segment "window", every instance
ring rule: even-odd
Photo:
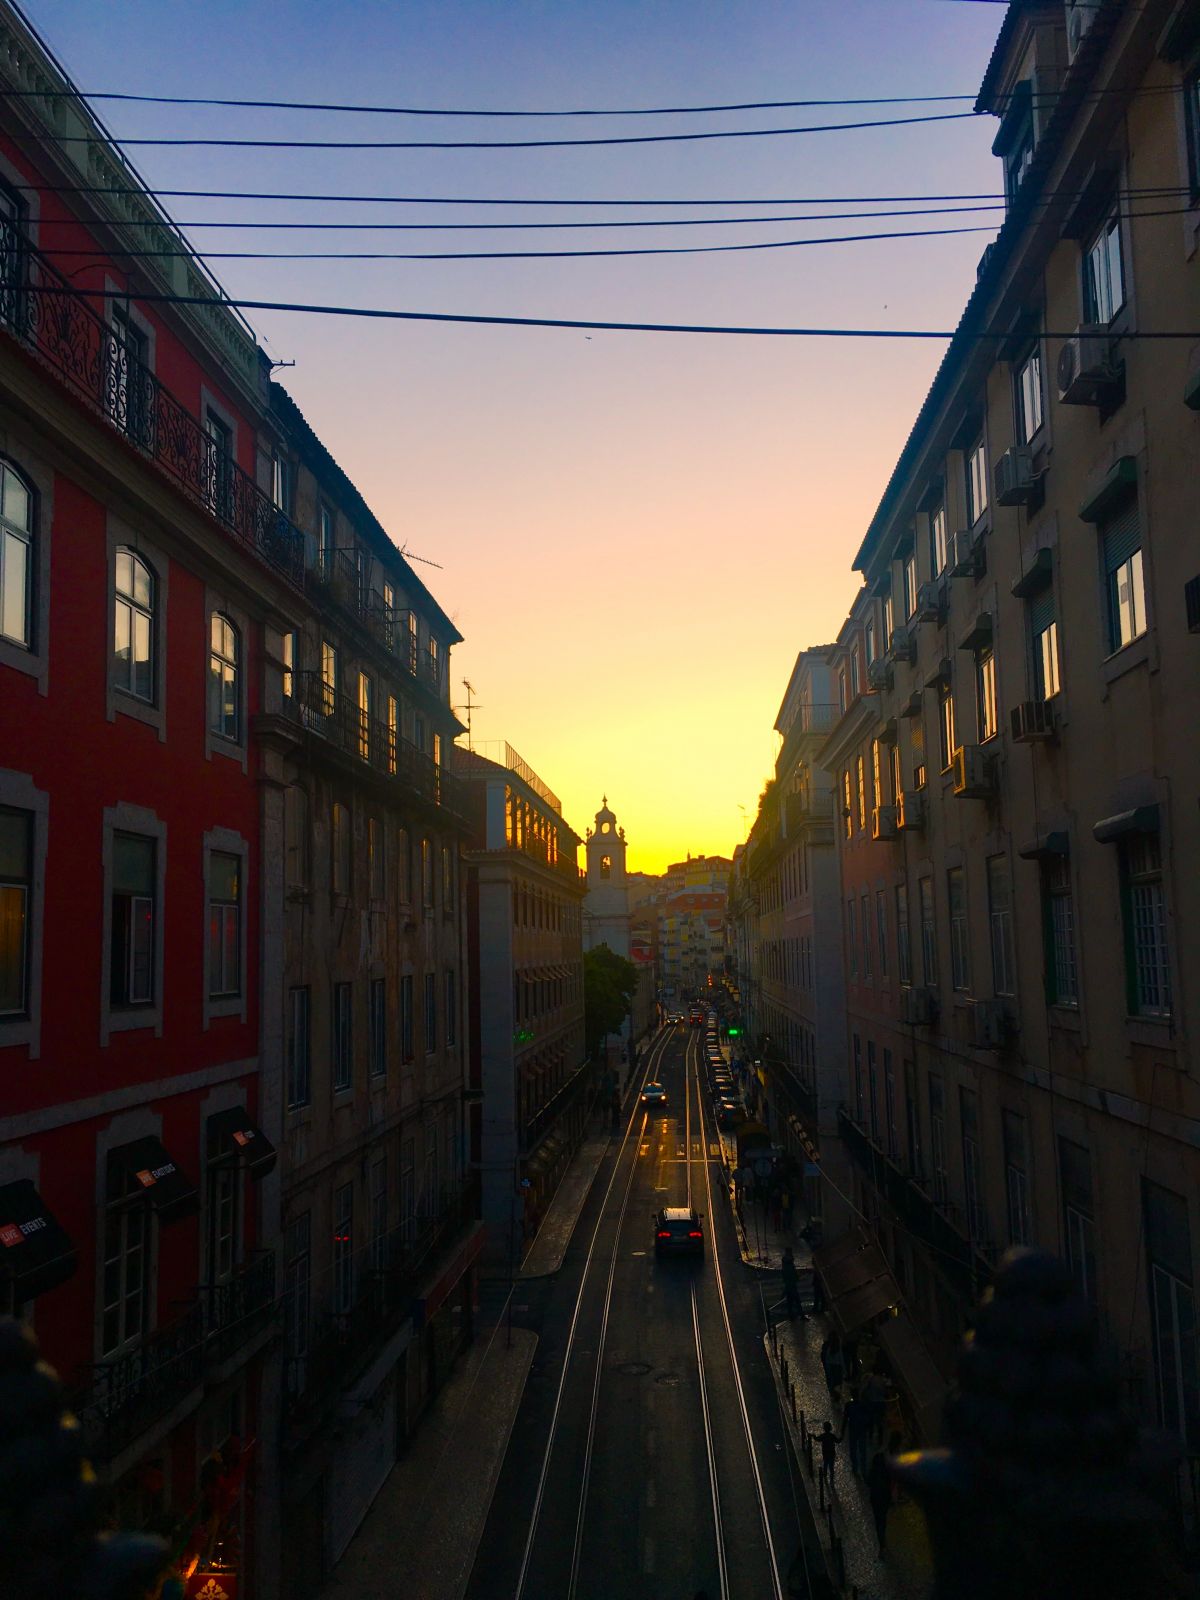
[[[26,1015],[29,999],[29,959],[33,881],[33,817],[31,813],[0,807],[0,1018]]]
[[[992,647],[979,650],[975,660],[977,699],[978,735],[981,743],[995,737],[998,730],[998,717],[995,656]]]
[[[849,657],[850,679],[850,692],[852,698],[857,698],[860,691],[860,673],[858,655],[857,651],[852,649]]]
[[[123,547],[117,550],[115,560],[114,679],[116,687],[140,700],[153,703],[155,696],[154,671],[155,579],[150,567],[130,549]]]
[[[311,1102],[311,993],[308,986],[296,986],[289,990],[289,1022],[287,1068],[287,1088],[289,1109],[305,1106]]]
[[[843,821],[845,838],[849,840],[852,836],[852,796],[851,775],[848,769],[843,772]]]
[[[338,650],[329,640],[321,640],[321,663],[322,709],[325,715],[331,715],[336,709],[339,675]]]
[[[339,1316],[350,1313],[354,1299],[353,1199],[354,1189],[352,1182],[341,1185],[335,1190],[333,1214],[333,1312]]]
[[[1065,1252],[1076,1287],[1094,1306],[1096,1299],[1095,1227],[1090,1154],[1086,1148],[1060,1136],[1058,1142],[1062,1201],[1064,1214]]]
[[[296,680],[297,662],[297,635],[295,630],[288,630],[282,636],[282,693],[285,700],[295,699],[297,684]]]
[[[1200,70],[1195,70],[1185,80],[1183,86],[1185,106],[1188,158],[1188,179],[1190,191],[1193,198],[1200,194]]]
[[[235,1156],[226,1153],[221,1133],[209,1122],[206,1173],[207,1267],[209,1284],[228,1282],[237,1264],[239,1253],[242,1175]]]
[[[872,1137],[878,1142],[879,1135],[878,1092],[877,1050],[875,1041],[870,1039],[867,1043],[867,1077],[869,1104],[869,1126]]]
[[[0,321],[14,331],[23,332],[26,324],[26,305],[23,291],[27,273],[26,250],[27,206],[18,193],[0,181]]]
[[[239,698],[239,638],[237,630],[227,617],[215,612],[211,618],[210,641],[209,729],[213,734],[234,741],[238,740],[240,733]]]
[[[919,1178],[921,1174],[922,1150],[915,1064],[911,1059],[905,1059],[904,1065],[906,1136],[909,1174]]]
[[[895,742],[889,748],[889,767],[892,803],[899,804],[903,787],[902,778],[901,756],[899,743]]]
[[[238,856],[212,850],[208,858],[208,978],[210,999],[239,995],[241,991],[241,959],[240,910],[241,862]]]
[[[436,986],[436,975],[431,972],[425,974],[424,985],[424,1042],[426,1054],[432,1054],[437,1048]]]
[[[986,867],[992,963],[993,993],[998,996],[1012,996],[1016,986],[1015,953],[1013,937],[1011,883],[1007,860],[1002,855],[987,857]]]
[[[883,629],[881,647],[885,652],[891,645],[894,623],[894,602],[890,586],[883,595],[882,604],[882,621]]]
[[[113,1006],[128,1007],[153,1004],[155,980],[154,962],[156,906],[156,842],[151,838],[124,833],[114,833],[113,840],[111,927],[110,1001]]]
[[[1073,1008],[1079,1005],[1075,927],[1069,857],[1059,855],[1044,859],[1041,870],[1046,939],[1046,986],[1048,1003]]]
[[[311,1310],[311,1215],[306,1212],[288,1221],[285,1232],[283,1312],[286,1355],[292,1363],[291,1385],[294,1391],[304,1388],[302,1361],[308,1350]]]
[[[409,1064],[414,1058],[415,1053],[414,1040],[414,980],[412,975],[403,975],[400,980],[400,1037],[402,1061]]]
[[[885,1124],[886,1146],[888,1155],[894,1159],[898,1151],[898,1130],[896,1122],[896,1085],[893,1052],[885,1046],[882,1053],[885,1099]]]
[[[333,512],[326,506],[322,504],[318,512],[320,557],[323,569],[328,573],[332,567],[335,547],[335,521]]]
[[[385,1155],[373,1162],[371,1169],[369,1203],[370,1246],[369,1251],[369,1264],[372,1272],[377,1274],[383,1271],[387,1263],[388,1221],[387,1160]]]
[[[929,514],[930,566],[931,577],[937,579],[945,569],[947,562],[947,529],[945,508],[944,503],[939,503]]]
[[[1018,440],[1022,444],[1029,444],[1043,425],[1043,399],[1040,345],[1035,345],[1016,366],[1016,400]]]
[[[903,559],[903,591],[904,617],[906,621],[912,618],[916,609],[917,583],[917,568],[915,551],[910,551]]]
[[[897,930],[897,960],[899,981],[903,984],[911,984],[912,980],[907,885],[901,884],[896,886],[895,894]]]
[[[108,412],[114,424],[136,442],[149,447],[152,443],[154,412],[152,382],[149,371],[149,341],[145,332],[138,325],[127,303],[112,301],[110,305],[110,340],[108,348]]]
[[[352,1013],[353,985],[348,982],[334,982],[332,989],[331,1027],[332,1031],[331,1044],[332,1086],[335,1093],[351,1089],[353,1078],[353,1017]]]
[[[390,775],[395,775],[398,769],[398,751],[399,729],[398,706],[396,696],[389,694],[387,698],[387,769]]]
[[[943,682],[938,687],[939,721],[939,750],[941,770],[946,771],[951,767],[957,746],[954,699],[950,684]]]
[[[439,642],[431,633],[428,639],[428,673],[430,681],[435,687],[440,686],[441,670],[440,649]]]
[[[839,669],[838,679],[839,701],[839,712],[844,714],[846,710],[848,702],[847,685],[847,677],[845,668]]]
[[[352,837],[351,816],[348,808],[340,802],[335,802],[332,808],[331,837],[331,877],[333,894],[348,896],[352,893]]]
[[[935,985],[937,981],[936,936],[933,885],[932,878],[922,877],[918,882],[919,900],[920,928],[922,951],[923,977],[925,985]]]
[[[402,827],[397,830],[396,848],[398,871],[398,893],[401,904],[406,906],[412,903],[412,858],[410,836],[407,828]]]
[[[874,619],[870,618],[865,622],[864,633],[864,646],[865,658],[868,666],[876,660],[879,654],[876,642],[876,631]]]
[[[969,1235],[973,1241],[985,1240],[987,1231],[982,1199],[981,1150],[979,1139],[977,1097],[974,1091],[960,1087],[960,1117],[965,1206]]]
[[[862,1061],[862,1048],[860,1036],[856,1034],[853,1037],[853,1057],[855,1100],[855,1119],[860,1126],[865,1126],[865,1100]]]
[[[444,975],[444,1021],[445,1043],[448,1048],[453,1048],[457,1041],[457,993],[456,972],[449,968]]]
[[[1136,500],[1131,498],[1117,515],[1099,527],[1107,594],[1108,643],[1110,654],[1120,650],[1147,631],[1141,535]]]
[[[879,739],[874,739],[872,743],[872,805],[876,808],[880,807],[882,803],[881,756]]]
[[[228,520],[231,510],[232,466],[232,429],[210,408],[205,408],[204,425],[206,453],[206,498],[210,509],[222,520]]]
[[[443,915],[452,917],[455,907],[455,890],[454,853],[452,847],[444,843],[441,848],[442,880],[441,890]]]
[[[5,464],[0,475],[0,637],[27,648],[32,646],[32,493],[24,481],[12,468]],[[0,239],[4,233],[0,220]],[[0,284],[0,302],[4,295]]]
[[[359,758],[367,762],[371,756],[371,747],[372,725],[374,718],[374,684],[369,675],[360,670],[357,679],[358,733],[357,745]]]
[[[1047,700],[1060,692],[1061,685],[1057,628],[1053,588],[1048,584],[1029,600],[1029,618],[1033,647],[1033,673],[1036,698]]]
[[[152,1218],[145,1191],[134,1173],[109,1152],[107,1172],[107,1192],[103,1223],[103,1263],[102,1280],[101,1355],[107,1357],[136,1345],[150,1326],[150,1257],[152,1245]]]
[[[418,751],[425,754],[427,747],[427,730],[426,719],[421,714],[414,714],[413,723],[413,742]]]
[[[1002,1109],[1002,1133],[1004,1154],[1008,1239],[1011,1246],[1026,1246],[1032,1242],[1024,1118],[1011,1110]]]
[[[1142,1183],[1147,1262],[1154,1346],[1158,1422],[1193,1450],[1200,1441],[1200,1371],[1197,1364],[1197,1327],[1187,1198],[1147,1179]]]
[[[386,986],[384,978],[371,979],[369,991],[369,1013],[370,1075],[375,1078],[386,1076],[387,1065],[387,1027]]]
[[[888,975],[886,900],[885,891],[881,889],[876,891],[875,902],[879,971],[881,979],[886,979]]]
[[[914,788],[920,789],[924,787],[926,782],[925,741],[925,730],[923,720],[919,717],[911,723],[911,750],[913,781]]]
[[[368,872],[371,899],[382,901],[386,896],[386,861],[384,825],[377,817],[368,818]]]
[[[291,462],[277,450],[272,457],[272,499],[275,506],[285,513],[290,513],[292,477]]]
[[[866,800],[865,761],[863,755],[858,755],[856,762],[857,796],[858,808],[858,825],[860,830],[865,829],[866,825]]]
[[[930,1152],[932,1167],[932,1183],[934,1200],[945,1201],[947,1197],[946,1144],[944,1086],[941,1076],[931,1071],[928,1075],[928,1091],[930,1122]]]
[[[1160,840],[1157,832],[1133,835],[1121,848],[1121,863],[1130,1007],[1134,1014],[1153,1017],[1170,1017],[1172,1008],[1171,982]]]
[[[984,436],[981,435],[966,453],[966,499],[968,527],[973,527],[988,509],[988,468]]]
[[[422,904],[427,911],[432,911],[434,907],[435,889],[433,871],[433,843],[427,838],[422,838],[420,845],[422,893]]]
[[[847,924],[847,946],[850,976],[855,979],[858,974],[858,945],[856,927],[856,905],[854,899],[850,898],[846,902]]]
[[[1034,133],[1031,112],[1026,112],[1023,119],[1010,141],[1004,157],[1006,192],[1010,205],[1018,192],[1024,178],[1032,163],[1034,148]],[[1029,86],[1029,80],[1024,80],[1025,87]]]
[[[410,611],[407,615],[408,636],[407,651],[407,661],[410,671],[415,675],[417,670],[418,652],[418,623],[416,615]]]
[[[306,891],[309,887],[311,864],[311,843],[309,823],[309,805],[307,791],[295,784],[286,788],[284,797],[285,825],[285,885],[288,890]]]
[[[1084,251],[1083,265],[1084,281],[1084,321],[1091,324],[1108,325],[1125,304],[1125,292],[1119,215],[1112,214],[1094,236]]]
[[[947,878],[952,974],[952,985],[955,990],[964,991],[970,987],[969,968],[969,948],[965,890],[965,875],[962,867],[948,869]]]

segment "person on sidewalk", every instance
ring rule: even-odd
[[[835,1482],[837,1459],[837,1447],[841,1440],[842,1435],[833,1433],[831,1422],[826,1420],[818,1440],[821,1452],[820,1476],[826,1482],[831,1496],[836,1493]]]
[[[872,1411],[869,1403],[860,1395],[851,1397],[845,1408],[843,1416],[843,1431],[848,1438],[851,1470],[865,1479],[868,1475],[868,1440],[872,1419]]]
[[[893,1484],[883,1449],[878,1449],[872,1458],[867,1476],[867,1488],[872,1510],[880,1558],[884,1557],[886,1550],[887,1517],[893,1503]],[[900,1435],[894,1432],[889,1440],[888,1453],[895,1454],[900,1448]]]
[[[802,1320],[807,1320],[807,1316],[802,1307],[799,1290],[798,1274],[791,1246],[784,1248],[782,1256],[782,1281],[786,1303],[786,1312],[789,1320],[794,1320],[797,1316]]]

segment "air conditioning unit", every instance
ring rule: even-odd
[[[922,622],[927,621],[940,622],[943,617],[943,595],[940,585],[934,581],[919,585],[917,596],[916,613],[917,620]]]
[[[970,1024],[971,1042],[977,1049],[1003,1050],[1013,1031],[1011,1018],[1004,1001],[997,999],[977,1000],[970,1009]]]
[[[900,994],[900,1021],[908,1025],[927,1026],[932,1025],[937,1015],[937,991],[928,987],[903,987]]]
[[[906,626],[898,626],[893,629],[888,655],[892,661],[903,659],[912,662],[915,658],[916,643],[914,630]]]
[[[976,538],[970,530],[964,529],[956,532],[953,537],[950,554],[949,569],[952,578],[977,578],[982,574],[983,566],[981,541]]]
[[[953,754],[953,793],[960,798],[991,798],[995,792],[995,780],[993,764],[990,754],[977,745],[962,745]]]
[[[1067,0],[1067,30],[1069,59],[1073,60],[1094,19],[1097,8],[1095,0]]]
[[[1056,371],[1059,401],[1064,404],[1081,405],[1095,405],[1101,401],[1118,378],[1113,360],[1111,339],[1105,329],[1088,325],[1078,327],[1075,336],[1065,341],[1059,353]]]
[[[873,840],[889,840],[896,838],[898,826],[897,808],[893,806],[880,806],[872,809],[871,816],[871,836]]]
[[[1010,447],[997,460],[994,467],[994,481],[995,497],[998,503],[1006,506],[1026,504],[1036,495],[1036,485],[1031,452],[1027,447]]]
[[[898,831],[920,832],[924,826],[923,797],[919,790],[900,791],[896,808],[896,826]]]
[[[1011,709],[1011,734],[1014,742],[1031,742],[1048,740],[1054,737],[1054,721],[1052,708],[1047,700],[1038,700],[1020,703]]]
[[[867,671],[868,688],[873,692],[878,692],[892,688],[893,678],[891,665],[885,658],[878,658],[868,664]]]

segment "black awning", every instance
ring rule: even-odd
[[[257,1181],[265,1177],[274,1168],[276,1161],[276,1149],[248,1115],[244,1107],[239,1106],[228,1110],[216,1113],[208,1118],[207,1127],[211,1154],[215,1142],[219,1154],[234,1158],[246,1166],[251,1178]]]
[[[1039,860],[1055,857],[1064,857],[1070,854],[1069,833],[1065,830],[1052,830],[1037,836],[1018,850],[1019,858],[1026,860]]]
[[[73,1275],[76,1265],[75,1251],[70,1239],[46,1207],[32,1181],[23,1179],[0,1186],[0,1275],[8,1275],[12,1284],[14,1302],[19,1305],[63,1283]]]
[[[159,1139],[148,1135],[110,1152],[109,1159],[133,1178],[146,1192],[149,1201],[162,1223],[171,1223],[194,1213],[198,1208],[198,1195],[194,1186],[176,1164]]]
[[[1133,808],[1096,823],[1093,828],[1093,835],[1096,841],[1102,843],[1114,843],[1131,835],[1158,832],[1160,827],[1159,806],[1152,804]]]

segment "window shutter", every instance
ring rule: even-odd
[[[1105,570],[1110,573],[1118,569],[1141,545],[1141,539],[1136,498],[1131,498],[1102,528]]]
[[[1046,585],[1031,598],[1029,604],[1029,615],[1032,634],[1036,639],[1055,619],[1054,591],[1052,585]]]

